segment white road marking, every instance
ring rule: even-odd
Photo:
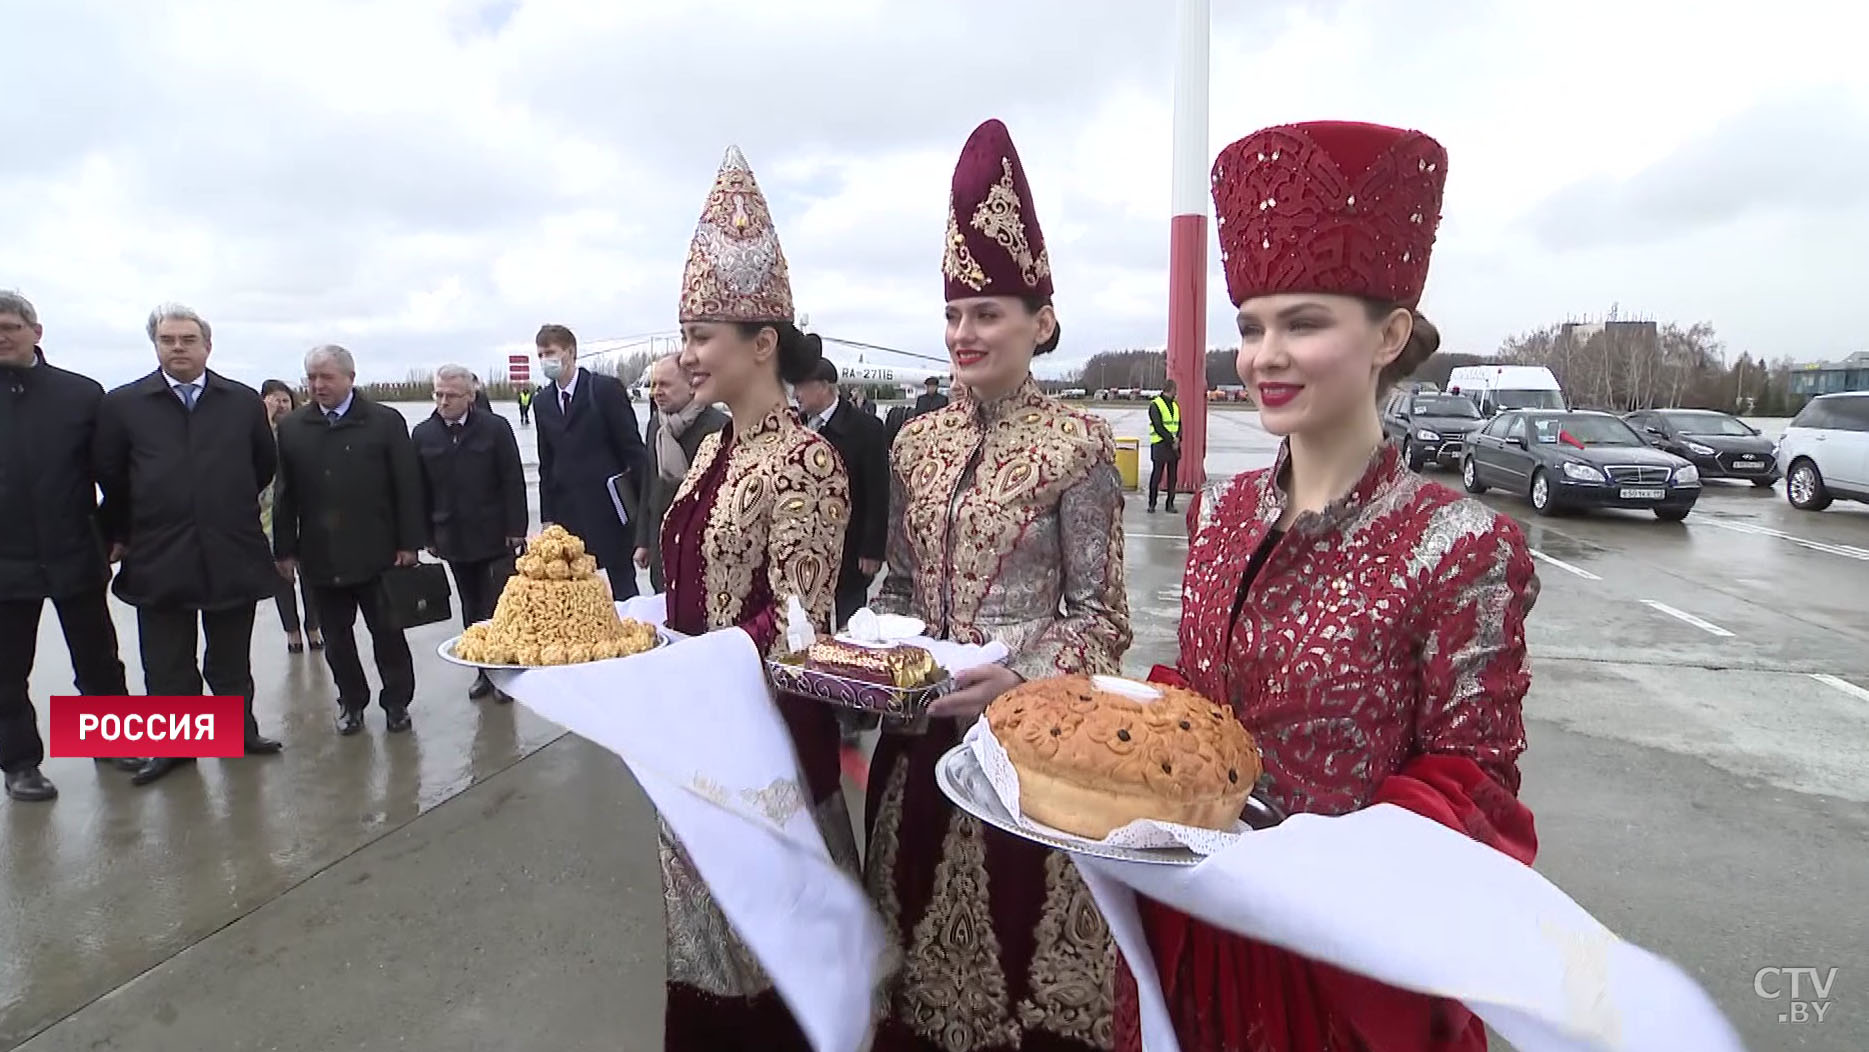
[[[1125,536],[1146,539],[1180,540],[1184,542],[1187,538],[1185,534],[1179,534],[1169,535],[1146,533],[1138,533],[1125,531]]]
[[[1791,542],[1807,549],[1869,562],[1869,549],[1809,540],[1774,529],[1749,523],[1725,521],[1703,518],[1695,521],[1695,525],[1704,525],[1736,532],[1771,537]]]
[[[1847,681],[1837,676],[1825,674],[1810,674],[1810,677],[1818,682],[1869,703],[1869,690]]]
[[[1584,579],[1592,581],[1600,581],[1601,577],[1591,572],[1558,559],[1534,548],[1528,550],[1534,558]]]
[[[1734,633],[1696,616],[1655,600],[1643,599],[1642,603],[1658,611],[1719,637],[1733,637]]]

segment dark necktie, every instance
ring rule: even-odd
[[[464,424],[459,421],[446,423],[446,426],[452,442],[458,444],[462,436],[464,429]]]
[[[564,415],[568,416],[569,411],[571,404],[571,391],[561,391],[561,410]]]

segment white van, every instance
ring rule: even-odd
[[[1447,387],[1447,394],[1458,394],[1468,397],[1484,416],[1490,417],[1503,410],[1516,409],[1565,410],[1567,403],[1558,381],[1548,368],[1536,366],[1507,365],[1458,367],[1452,370]]]

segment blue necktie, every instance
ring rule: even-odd
[[[177,388],[187,410],[191,412],[195,406],[198,395],[198,389],[192,384],[178,384]]]

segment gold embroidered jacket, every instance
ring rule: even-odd
[[[781,407],[736,435],[733,425],[704,439],[673,501],[663,527],[664,566],[668,582],[668,624],[679,631],[705,631],[735,626],[747,629],[763,652],[776,656],[784,648],[788,597],[797,596],[820,634],[831,630],[835,584],[849,518],[848,479],[832,445],[796,423]],[[722,464],[723,438],[733,437]]]
[[[889,572],[875,606],[881,611],[911,613],[927,622],[932,636],[973,644],[999,639],[1010,649],[1009,668],[1029,679],[1064,673],[1115,673],[1132,639],[1124,576],[1121,481],[1114,465],[1114,441],[1107,423],[1050,399],[1030,378],[1016,392],[986,405],[967,398],[907,422],[892,449],[892,519],[887,558]]]

